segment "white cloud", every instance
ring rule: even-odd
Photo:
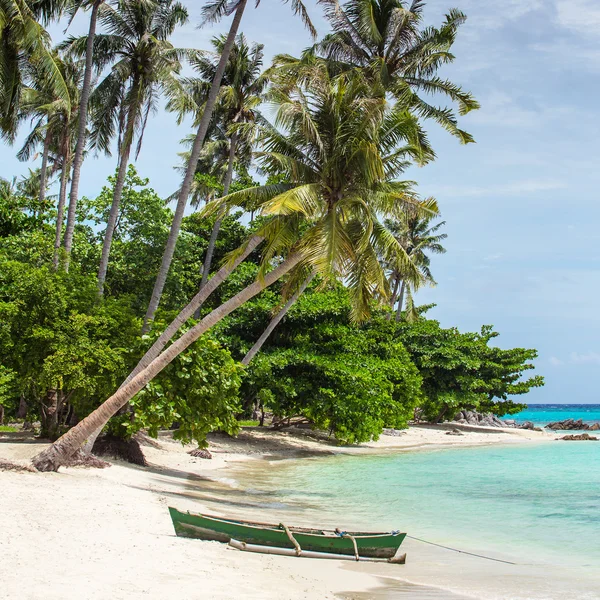
[[[564,364],[563,361],[558,358],[554,356],[551,356],[548,361],[552,366],[556,367],[560,366]]]
[[[600,353],[590,352],[583,354],[573,352],[570,356],[570,362],[576,364],[593,364],[600,365]]]

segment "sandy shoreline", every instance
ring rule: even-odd
[[[44,599],[85,598],[91,599],[168,598],[265,598],[292,599],[425,597],[432,598],[458,598],[436,588],[444,583],[439,573],[464,569],[467,563],[412,541],[406,543],[409,556],[416,555],[405,567],[290,558],[242,553],[215,542],[205,542],[175,538],[166,508],[170,503],[184,510],[204,510],[251,517],[252,504],[242,491],[229,487],[227,467],[234,463],[237,469],[253,458],[286,458],[337,452],[357,454],[430,448],[542,442],[554,439],[555,435],[523,430],[490,430],[471,428],[461,436],[447,436],[445,428],[413,427],[397,436],[383,436],[380,441],[352,449],[329,445],[309,432],[279,432],[244,431],[237,440],[214,435],[211,442],[213,461],[190,457],[183,446],[163,436],[159,448],[143,447],[150,467],[142,468],[116,462],[109,469],[63,469],[58,473],[28,473],[0,472],[0,598]],[[0,437],[0,458],[25,462],[45,445],[33,442],[18,442],[7,436]],[[489,572],[490,584],[509,573],[495,565]],[[425,593],[402,581],[435,586]],[[525,574],[510,573],[518,586]],[[479,564],[476,569],[491,567]]]

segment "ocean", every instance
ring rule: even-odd
[[[531,592],[518,597],[497,583],[494,593],[481,596],[488,598],[600,598],[600,442],[558,442],[392,452],[374,455],[342,455],[294,460],[274,461],[245,473],[239,483],[266,513],[273,510],[302,518],[303,523],[334,524],[344,528],[365,528],[371,530],[405,529],[413,537],[426,542],[516,563],[532,575]],[[535,405],[514,418],[542,424],[570,418],[593,422],[600,421],[600,405]],[[511,575],[499,580],[508,584]],[[550,586],[548,577],[558,578]],[[445,581],[442,570],[438,580]],[[549,589],[557,589],[555,597]]]
[[[583,420],[584,423],[591,423],[600,422],[600,404],[532,404],[525,410],[515,415],[507,415],[503,418],[510,419],[514,419],[520,422],[531,421],[537,426],[543,426],[552,422],[561,421],[566,419]]]

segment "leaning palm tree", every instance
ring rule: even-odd
[[[248,45],[244,36],[240,34],[232,47],[222,80],[218,115],[227,124],[228,150],[227,166],[223,183],[223,196],[228,194],[233,177],[234,163],[248,163],[255,129],[257,124],[264,121],[258,109],[268,80],[261,72],[264,45],[258,44]],[[215,51],[212,56],[204,52],[193,64],[205,81],[213,81],[218,63],[217,58],[222,52],[227,39],[223,35],[212,40]],[[215,245],[225,212],[217,216],[210,237],[203,266],[201,288],[206,285],[210,272]]]
[[[410,274],[405,274],[400,270],[391,268],[390,279],[390,285],[394,285],[390,304],[393,309],[397,301],[396,320],[400,321],[404,305],[405,294],[409,300],[417,290],[424,285],[437,285],[430,269],[431,260],[427,253],[442,254],[447,252],[441,243],[447,238],[447,234],[438,232],[445,225],[445,221],[433,224],[434,219],[439,217],[436,201],[430,200],[431,214],[425,216],[417,214],[409,208],[405,211],[400,220],[388,223],[388,226],[404,249],[411,262],[416,267]]]
[[[209,127],[229,55],[233,46],[246,5],[248,0],[213,0],[203,7],[204,22],[209,23],[219,21],[225,16],[234,14],[211,85],[190,155],[190,159],[179,191],[177,203],[171,227],[149,304],[144,321],[144,329],[148,328],[153,319],[159,304],[173,257],[180,229],[196,170],[196,166]],[[290,3],[294,13],[299,16],[314,38],[316,33],[302,0],[283,0],[284,3]],[[257,0],[254,6],[258,7],[261,0]]]
[[[206,152],[207,148],[202,151],[197,167],[206,167],[202,158],[213,158],[209,173],[217,175],[223,166],[222,195],[228,195],[233,178],[235,165],[248,169],[256,126],[264,120],[258,109],[268,80],[261,72],[263,53],[263,46],[259,44],[248,45],[244,36],[240,33],[233,44],[224,73],[213,119],[211,153]],[[214,79],[220,56],[226,43],[224,35],[212,39],[214,52],[203,52],[191,61],[200,78],[185,79],[181,90],[167,107],[177,111],[179,120],[187,113],[192,113],[198,119],[203,109],[210,86],[210,82]],[[217,215],[209,240],[202,269],[201,289],[207,283],[211,268],[214,250],[225,211]],[[225,156],[220,152],[226,148]],[[192,199],[195,194],[192,188]]]
[[[193,52],[173,47],[169,39],[177,27],[188,22],[188,13],[184,6],[175,0],[120,0],[115,9],[105,4],[99,20],[110,33],[94,36],[94,57],[98,68],[113,64],[111,70],[98,85],[90,97],[91,107],[91,146],[107,151],[115,133],[119,133],[119,151],[118,168],[113,200],[105,232],[98,274],[98,291],[102,296],[107,272],[112,239],[119,212],[119,207],[130,155],[136,133],[138,138],[136,156],[140,151],[145,127],[150,112],[156,109],[159,96],[163,89],[172,85],[176,75],[181,69],[180,57]],[[87,36],[67,41],[66,49],[75,55],[84,56],[87,48]]]
[[[320,69],[314,69],[310,80],[284,90],[275,87],[270,100],[278,107],[275,125],[264,132],[264,148],[260,155],[263,168],[284,173],[289,183],[249,188],[212,202],[206,209],[207,214],[232,205],[257,208],[267,218],[250,241],[256,244],[265,239],[261,268],[257,280],[210,313],[128,379],[125,384],[96,410],[33,460],[39,470],[55,470],[77,451],[89,436],[100,427],[178,355],[214,325],[274,282],[287,275],[286,289],[292,290],[313,271],[324,279],[336,278],[347,284],[353,303],[352,315],[358,320],[367,317],[373,299],[389,297],[389,286],[380,257],[399,268],[410,269],[410,263],[403,249],[385,224],[384,218],[397,218],[404,207],[419,204],[409,182],[395,181],[397,147],[403,146],[410,155],[425,160],[427,153],[419,143],[424,139],[415,119],[405,111],[389,109],[385,97],[370,98],[371,86],[362,76],[353,74],[332,78],[323,64]],[[190,305],[183,310],[190,316]]]
[[[68,102],[68,93],[56,61],[56,57],[51,50],[50,36],[37,19],[37,11],[45,2],[34,2],[30,0],[0,0],[0,136],[10,142],[14,141],[17,132],[19,109],[22,90],[27,83],[27,66],[34,65],[47,82],[65,102]]]
[[[458,105],[458,114],[463,115],[480,106],[473,96],[454,83],[438,76],[439,69],[455,59],[451,52],[459,27],[466,19],[464,13],[454,9],[449,11],[440,27],[423,26],[423,10],[426,3],[422,0],[348,0],[341,6],[338,0],[320,0],[325,7],[325,15],[334,31],[305,53],[303,60],[309,60],[315,55],[326,57],[335,71],[343,71],[361,68],[381,93],[391,93],[400,104],[420,117],[434,120],[464,143],[473,142],[472,136],[459,128],[455,111],[447,107],[442,108],[432,105],[423,98],[423,93],[447,97]],[[288,56],[283,56],[278,59],[279,66],[292,67],[299,60]]]

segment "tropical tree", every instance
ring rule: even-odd
[[[48,159],[52,162],[51,172],[61,171],[59,196],[57,211],[53,264],[56,269],[58,266],[67,190],[70,172],[73,144],[75,136],[82,73],[80,63],[68,57],[57,58],[57,63],[69,93],[69,102],[65,102],[39,77],[32,77],[32,85],[22,92],[21,112],[34,119],[34,125],[17,156],[23,161],[30,158],[36,146],[41,143],[43,147],[39,200],[43,204],[47,179]]]
[[[459,28],[466,20],[465,14],[455,8],[449,11],[440,27],[423,26],[424,0],[418,0],[349,0],[342,7],[337,0],[322,0],[325,10],[325,15],[333,31],[307,52],[308,56],[315,54],[329,58],[333,69],[342,71],[361,68],[382,93],[390,92],[401,105],[420,117],[434,120],[464,143],[473,142],[472,136],[459,128],[455,112],[449,107],[442,108],[434,106],[423,99],[422,94],[442,95],[457,103],[459,115],[463,115],[480,107],[471,94],[449,80],[442,78],[437,74],[443,65],[453,62],[455,57],[451,52]],[[281,57],[280,62],[293,64],[296,59]]]
[[[212,0],[203,7],[204,23],[217,22],[225,16],[234,15],[218,62],[192,148],[186,171],[179,193],[173,221],[153,291],[144,321],[144,329],[148,328],[158,308],[173,256],[186,206],[195,175],[197,162],[209,127],[224,73],[247,2],[247,0]],[[289,2],[295,14],[299,15],[313,37],[317,35],[302,0],[283,0],[285,4]]]
[[[226,130],[228,150],[227,164],[223,184],[223,196],[229,193],[234,171],[234,163],[249,163],[255,126],[264,121],[258,109],[262,99],[262,95],[268,80],[261,73],[264,46],[259,44],[248,45],[244,36],[240,33],[232,47],[222,80],[219,106],[216,116],[226,124]],[[211,40],[215,51],[212,55],[203,52],[193,63],[196,69],[207,82],[213,80],[218,66],[218,57],[223,51],[226,41],[224,35]],[[206,285],[210,272],[213,254],[220,227],[225,213],[221,213],[216,218],[207,249],[203,266],[201,288]]]
[[[116,412],[179,354],[211,327],[261,291],[289,273],[287,289],[291,291],[313,271],[325,279],[338,278],[346,282],[352,304],[352,316],[357,321],[369,315],[369,305],[377,297],[389,297],[389,288],[380,256],[407,269],[411,267],[405,252],[385,225],[384,219],[395,217],[408,204],[418,206],[418,200],[407,182],[394,181],[395,173],[405,165],[398,155],[398,146],[403,147],[403,155],[425,162],[431,154],[415,118],[405,111],[389,108],[384,97],[370,98],[370,85],[364,77],[355,74],[332,78],[324,62],[311,76],[286,89],[275,87],[271,99],[278,107],[275,127],[266,128],[261,159],[264,169],[284,172],[290,183],[252,188],[233,193],[208,205],[211,212],[235,204],[258,206],[267,218],[251,240],[266,238],[262,257],[262,267],[257,280],[203,318],[127,382],[95,411],[33,460],[39,470],[55,470]],[[284,258],[272,269],[272,258],[283,253]]]
[[[400,220],[388,223],[388,226],[404,249],[411,262],[415,268],[409,273],[404,273],[396,269],[391,269],[390,276],[390,285],[394,287],[389,305],[393,308],[397,301],[396,320],[400,320],[404,305],[405,293],[410,300],[414,292],[424,285],[437,285],[430,269],[430,259],[427,253],[442,254],[446,252],[441,242],[447,238],[447,234],[438,232],[445,224],[444,220],[433,225],[434,220],[439,217],[437,203],[432,199],[428,199],[427,204],[432,214],[420,215],[409,207],[403,213]],[[414,310],[409,317],[415,318]],[[409,306],[414,306],[411,301]]]
[[[72,176],[66,227],[64,239],[65,259],[65,270],[68,271],[69,267],[76,217],[81,166],[83,162],[86,140],[88,113],[88,106],[92,85],[92,78],[94,66],[94,58],[93,54],[98,15],[104,0],[80,0],[74,4],[73,16],[79,8],[91,8],[89,26],[85,50],[85,66],[78,110],[79,118],[75,150],[72,167]]]
[[[27,82],[28,66],[33,65],[41,73],[48,86],[53,88],[64,102],[69,103],[68,91],[57,63],[55,54],[51,50],[49,34],[38,21],[37,15],[52,2],[24,0],[0,0],[0,136],[10,142],[14,141],[17,132],[20,101],[23,88]]]
[[[99,20],[110,33],[94,36],[94,59],[98,70],[112,63],[111,71],[98,85],[91,96],[91,146],[107,151],[115,133],[119,134],[119,163],[113,201],[105,234],[98,274],[99,295],[103,294],[112,239],[119,212],[119,207],[130,154],[136,134],[138,139],[136,155],[140,152],[145,126],[150,112],[155,109],[161,91],[173,85],[175,76],[181,68],[180,57],[192,52],[174,48],[169,39],[177,27],[188,22],[188,13],[184,6],[174,0],[150,0],[143,2],[132,0],[120,0],[115,9],[105,4]],[[87,46],[87,36],[70,40],[66,46],[74,55],[84,56]]]

